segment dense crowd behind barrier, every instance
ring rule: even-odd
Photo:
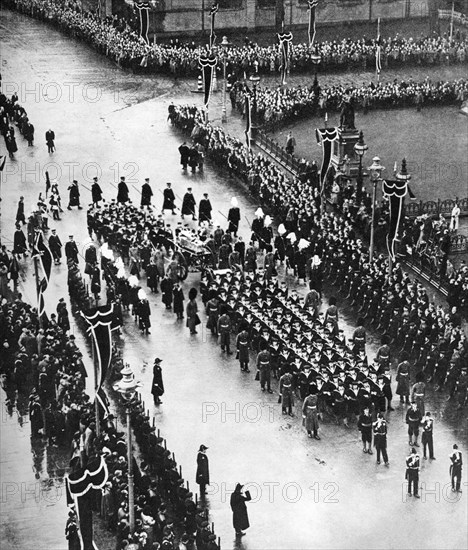
[[[193,495],[186,487],[175,459],[147,417],[144,405],[138,397],[132,402],[131,422],[143,461],[140,465],[134,459],[136,529],[133,538],[129,534],[127,460],[127,448],[123,434],[117,431],[114,417],[101,418],[101,434],[97,437],[94,407],[84,390],[87,374],[80,351],[70,330],[69,316],[64,302],[59,302],[57,309],[40,328],[36,309],[23,301],[20,296],[11,302],[3,299],[0,314],[0,328],[2,351],[1,371],[9,411],[13,410],[16,399],[29,393],[29,414],[33,447],[43,439],[50,445],[71,448],[69,471],[73,472],[96,457],[104,456],[109,472],[108,482],[101,491],[93,491],[92,508],[99,511],[106,527],[117,534],[117,549],[125,548],[133,541],[135,550],[149,550],[154,548],[153,543],[160,543],[159,548],[173,548],[180,540],[188,545],[195,540],[198,548],[205,550],[218,550],[216,539],[208,524],[206,510],[195,502]],[[72,506],[66,528],[66,536],[72,548],[79,547],[76,524],[76,512]],[[123,363],[114,350],[111,381],[119,378]]]
[[[110,17],[100,20],[95,13],[81,11],[79,4],[68,0],[64,3],[57,0],[9,0],[8,5],[33,17],[50,22],[65,32],[83,40],[124,67],[156,73],[166,73],[182,76],[199,74],[199,61],[200,49],[193,43],[182,44],[177,41],[167,44],[148,45],[122,20]],[[408,65],[432,66],[442,64],[466,63],[468,48],[467,36],[458,31],[451,42],[447,36],[416,37],[407,39],[397,36],[382,40],[381,57],[383,70]],[[317,44],[317,53],[321,56],[320,70],[328,71],[375,68],[376,40],[364,38],[360,40],[325,41]],[[278,74],[281,64],[279,49],[276,44],[264,48],[251,42],[228,48],[228,71],[240,76],[245,72],[259,71],[264,74]],[[296,44],[292,43],[290,65],[292,73],[309,72],[314,68],[312,58],[316,50],[304,43]]]
[[[356,109],[363,110],[365,114],[369,110],[414,107],[420,109],[424,107],[460,104],[468,97],[468,82],[465,78],[449,82],[439,81],[433,82],[428,78],[423,82],[408,81],[381,83],[376,84],[372,83],[357,87],[338,85],[328,87],[306,86],[300,86],[296,88],[271,88],[257,87],[255,96],[256,98],[258,123],[268,128],[299,119],[306,116],[323,115],[327,112],[339,111],[344,99],[350,99]],[[236,82],[230,92],[231,102],[245,116],[245,100],[246,92],[253,96],[252,91],[246,83]]]

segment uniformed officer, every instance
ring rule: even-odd
[[[413,401],[410,408],[408,410],[406,416],[406,422],[408,425],[409,445],[418,447],[419,445],[417,441],[419,433],[419,427],[421,423],[422,419],[421,413],[417,407],[417,403]],[[414,437],[414,444],[413,441],[413,435]]]
[[[270,352],[266,349],[268,345],[266,342],[261,342],[260,348],[261,350],[257,356],[257,368],[259,372],[259,376],[261,388],[262,391],[265,391],[265,385],[266,385],[268,393],[273,393],[270,386],[271,382],[271,375],[270,371],[271,367],[271,359]]]
[[[226,310],[225,306],[221,309],[222,315],[218,318],[217,330],[220,337],[221,350],[226,352],[228,355],[232,354],[230,347],[231,320]]]
[[[377,420],[373,423],[374,445],[376,449],[377,457],[377,464],[380,464],[380,460],[381,454],[386,466],[389,466],[387,451],[387,424],[384,418],[382,413],[378,413]]]
[[[428,446],[429,449],[429,457],[431,460],[435,460],[433,446],[433,419],[430,412],[426,412],[424,418],[422,422],[422,434],[423,454],[423,458],[427,460],[427,456],[426,452]]]
[[[372,444],[372,425],[373,427],[372,419],[369,408],[367,405],[359,417],[357,426],[361,434],[363,445],[363,453],[374,454],[371,448]]]
[[[408,482],[408,495],[410,496],[413,494],[415,498],[420,498],[418,494],[419,476],[420,462],[420,458],[416,451],[414,447],[411,449],[411,453],[406,459],[406,478]]]
[[[463,463],[462,458],[462,453],[458,449],[457,444],[453,444],[453,451],[449,458],[451,459],[450,471],[451,477],[452,491],[457,492],[462,492],[460,488],[461,484],[462,472],[462,467]]]

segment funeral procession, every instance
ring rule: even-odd
[[[0,0],[0,548],[15,550],[468,550],[468,478],[464,465],[468,451],[468,0]]]

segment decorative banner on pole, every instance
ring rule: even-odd
[[[38,314],[40,318],[45,312],[45,307],[44,294],[49,284],[53,259],[51,251],[45,242],[43,232],[37,229],[36,228],[33,245],[32,257],[38,257],[41,266],[43,277],[38,283]]]
[[[334,127],[335,128],[330,128],[316,129],[316,135],[317,143],[321,145],[323,155],[321,168],[320,175],[320,194],[323,195],[325,184],[327,174],[329,169],[331,157],[332,149],[332,145],[334,141],[338,138],[338,128]]]
[[[67,479],[68,485],[68,489],[73,497],[80,497],[84,495],[91,489],[101,489],[107,481],[108,477],[108,471],[106,463],[103,456],[100,457],[93,460],[84,468],[80,468],[74,472],[69,474]]]
[[[251,104],[250,97],[246,92],[245,97],[245,104],[246,126],[245,135],[246,137],[246,143],[249,150],[251,149]]]
[[[210,19],[211,23],[210,32],[210,41],[209,43],[210,51],[214,45],[216,39],[216,35],[214,31],[215,16],[219,9],[219,4],[216,2],[214,2],[210,10]]]
[[[98,550],[93,539],[93,521],[92,514],[94,495],[89,491],[92,489],[100,489],[104,486],[108,479],[108,473],[107,464],[102,456],[91,461],[86,468],[80,468],[70,474],[65,478],[66,484],[67,505],[75,504],[80,545],[81,550]]]
[[[387,237],[387,248],[390,256],[393,261],[395,260],[395,243],[398,237],[400,222],[403,213],[404,199],[408,189],[408,182],[405,180],[383,180],[383,194],[389,197],[389,225]]]
[[[309,18],[308,34],[309,42],[310,47],[313,43],[315,38],[316,30],[316,8],[318,4],[318,0],[308,0]]]
[[[137,9],[139,13],[140,27],[140,36],[144,39],[147,44],[149,44],[148,34],[149,26],[149,13],[150,7],[149,2],[135,2],[134,4]]]
[[[204,101],[205,107],[209,107],[208,106],[210,99],[212,87],[213,79],[213,74],[217,63],[217,59],[214,55],[210,54],[211,55],[200,55],[199,62],[202,68],[204,81]]]
[[[82,317],[89,323],[89,330],[94,343],[96,355],[96,376],[95,385],[97,394],[101,388],[106,376],[112,357],[112,342],[111,333],[114,310],[114,305],[110,304],[95,309],[87,312],[81,312]]]
[[[289,45],[292,40],[293,36],[291,32],[286,33],[282,32],[277,35],[279,40],[281,57],[281,81],[282,85],[286,85],[286,77],[289,67]]]
[[[378,18],[377,38],[376,43],[376,69],[377,77],[378,81],[380,79],[381,65],[381,44],[380,23],[380,18]]]

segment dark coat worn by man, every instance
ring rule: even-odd
[[[54,260],[54,262],[59,263],[62,256],[62,245],[61,241],[59,237],[56,233],[56,230],[53,230],[53,232],[48,241],[49,247],[53,256]]]
[[[185,215],[191,215],[195,221],[196,218],[195,213],[196,204],[195,199],[191,191],[191,188],[188,188],[183,198],[182,208],[181,211],[182,217]]]
[[[164,198],[163,203],[162,210],[171,210],[173,214],[175,214],[174,209],[175,211],[175,195],[171,187],[171,183],[168,183],[166,189],[164,189],[163,194]]]
[[[118,185],[118,189],[117,202],[125,204],[124,203],[128,202],[129,198],[129,190],[124,177],[122,177],[121,180]]]
[[[244,530],[250,527],[248,516],[247,509],[245,502],[252,500],[250,494],[247,490],[245,496],[241,493],[243,485],[237,484],[235,490],[232,494],[230,499],[230,503],[231,509],[233,513],[233,526],[237,534],[239,534]]]
[[[212,218],[211,214],[212,210],[212,206],[207,194],[204,194],[204,198],[200,200],[199,207],[199,222],[201,223],[206,221],[207,222],[211,222]]]
[[[142,186],[141,195],[141,207],[146,206],[151,206],[151,199],[153,195],[153,191],[147,179],[145,182]]]
[[[92,197],[92,202],[97,205],[102,199],[102,190],[97,180],[95,180],[91,187]]]
[[[160,360],[157,358],[154,363],[153,370],[153,377],[151,393],[153,394],[155,404],[161,404],[160,398],[164,393],[164,386],[162,376],[162,370],[160,364]]]
[[[78,254],[79,254],[77,246],[75,241],[74,241],[72,236],[70,236],[70,240],[65,244],[65,253],[67,260],[67,261],[71,261],[76,264],[78,263]]]
[[[203,445],[201,445],[197,457],[197,462],[196,481],[199,486],[200,484],[200,493],[201,495],[205,494],[206,485],[209,485],[210,481],[209,476],[209,463],[208,458],[205,452],[207,448]]]

